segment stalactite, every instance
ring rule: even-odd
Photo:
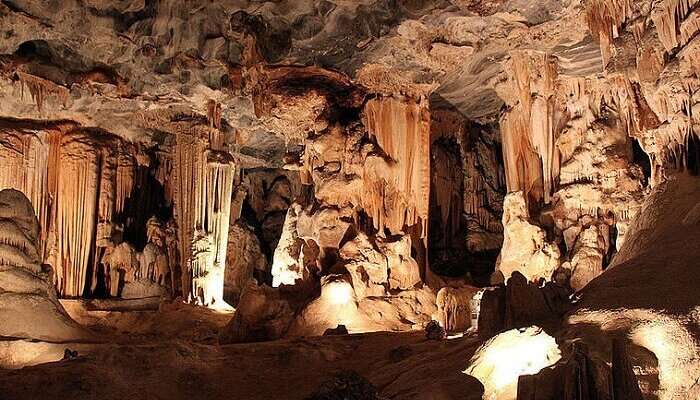
[[[174,198],[175,207],[174,211],[177,221],[178,244],[181,259],[183,295],[187,296],[191,295],[191,277],[193,253],[192,242],[195,237],[196,210],[199,191],[198,187],[203,180],[202,176],[205,163],[204,155],[205,147],[195,136],[177,135],[176,142],[176,147],[173,158]]]
[[[528,131],[522,116],[518,110],[502,116],[500,123],[507,190],[510,192],[520,190],[526,193],[526,198],[535,200],[543,198],[543,179],[540,159],[532,147],[528,137]]]
[[[126,201],[130,196],[134,186],[135,176],[135,163],[131,155],[121,154],[117,158],[115,196],[115,210],[118,214],[123,212]]]
[[[593,0],[586,3],[586,12],[587,22],[590,30],[593,34],[594,39],[599,40],[603,59],[603,64],[606,65],[610,58],[610,47],[613,39],[617,37],[619,33],[618,29],[633,15],[633,0]]]
[[[25,165],[24,144],[21,138],[13,134],[9,134],[2,138],[0,142],[0,158],[3,162],[0,162],[0,190],[11,188],[24,191],[24,167]]]
[[[386,229],[395,234],[401,232],[406,228],[420,223],[422,229],[421,238],[427,240],[427,230],[430,190],[430,122],[426,100],[401,100],[393,98],[378,98],[368,101],[365,107],[364,122],[371,135],[375,137],[379,146],[390,159],[385,163],[369,159],[365,166],[363,207],[372,218],[376,229]]]
[[[454,240],[459,237],[462,212],[462,187],[461,183],[464,179],[463,171],[459,166],[459,154],[454,154],[447,150],[446,146],[434,145],[432,154],[433,158],[433,164],[430,169],[433,174],[433,184],[431,190],[434,194],[436,205],[440,211],[440,219],[441,223],[443,244],[446,246]],[[484,195],[480,190],[479,195]],[[471,194],[475,192],[467,192]]]
[[[231,207],[232,192],[235,169],[232,158],[228,153],[220,152],[211,152],[208,157],[204,194],[205,213],[198,216],[198,227],[200,223],[206,230],[207,237],[211,239],[209,252],[206,264],[193,269],[193,292],[202,299],[204,304],[220,306],[223,301],[223,285]]]
[[[60,127],[43,130],[11,131],[0,131],[0,188],[12,187],[25,193],[34,206],[41,227],[38,246],[42,262],[53,265],[56,276],[55,283],[61,296],[81,296],[90,280],[85,276],[91,259],[94,273],[99,257],[91,257],[96,248],[111,245],[112,224],[115,211],[117,195],[116,190],[119,186],[122,205],[132,189],[135,164],[131,149],[121,145],[121,140],[112,136],[78,131],[68,132]]]
[[[557,62],[546,53],[532,52],[515,52],[512,56],[512,66],[515,86],[517,90],[519,101],[508,113],[501,118],[501,127],[507,188],[509,192],[523,190],[529,199],[549,203],[551,195],[555,187],[559,173],[560,155],[555,143],[561,129],[562,122],[566,119],[554,100],[557,75]]]
[[[111,223],[113,219],[116,192],[115,185],[115,181],[116,167],[113,159],[109,155],[109,149],[103,149],[101,157],[100,174],[100,179],[98,217],[98,240],[103,239],[111,240]],[[105,232],[100,232],[100,230],[105,230]]]
[[[24,90],[26,85],[32,99],[36,103],[37,109],[42,112],[45,101],[50,97],[54,97],[62,103],[65,108],[70,95],[68,89],[62,86],[60,86],[48,80],[29,74],[18,71],[16,71],[15,75],[21,86],[21,97],[24,98]]]
[[[221,129],[222,109],[222,104],[212,99],[207,102],[207,116],[210,128],[215,128],[219,131]]]
[[[177,134],[174,158],[174,189],[175,213],[178,224],[178,233],[180,252],[182,259],[183,294],[202,304],[214,307],[226,307],[223,297],[224,274],[232,192],[235,170],[232,158],[228,153],[208,150],[204,141],[195,137],[182,134]]]
[[[58,148],[57,137],[60,141],[60,132],[50,131],[35,133],[1,132],[0,141],[0,189],[13,188],[22,191],[31,201],[42,229],[39,236],[38,247],[42,260],[46,260],[49,247],[49,235],[53,228],[53,209],[56,190],[56,183],[48,166],[55,164],[55,153]]]
[[[59,293],[65,296],[81,296],[85,289],[90,252],[93,245],[96,217],[99,166],[95,146],[79,134],[63,136],[60,158],[60,173],[58,179],[57,236],[56,283]]]
[[[657,30],[660,39],[667,51],[670,51],[680,45],[684,45],[694,34],[697,30],[698,26],[697,16],[691,16],[688,21],[684,19],[697,4],[699,0],[663,0],[652,12],[651,17]]]
[[[173,172],[173,161],[172,154],[164,152],[156,152],[157,162],[157,167],[155,173],[155,178],[164,188],[165,201],[172,205],[174,195],[173,180],[169,178]]]

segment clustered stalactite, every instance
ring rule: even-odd
[[[19,82],[20,88],[20,97],[24,99],[25,93],[25,86],[28,91],[32,99],[35,103],[39,112],[43,111],[45,102],[51,98],[54,98],[65,107],[69,101],[70,95],[69,90],[65,87],[58,85],[51,81],[34,75],[19,71],[17,71],[13,74],[12,79]]]
[[[28,195],[37,213],[40,224],[43,228],[40,233],[41,239],[39,243],[42,260],[47,258],[48,234],[54,226],[53,222],[51,201],[56,198],[58,180],[55,168],[48,168],[47,165],[56,165],[59,159],[60,139],[61,134],[60,130],[50,131],[46,134],[25,133],[17,131],[8,130],[0,139],[0,156],[3,160],[0,164],[0,188],[15,188]]]
[[[594,37],[600,41],[605,69],[605,75],[585,77],[559,75],[557,58],[538,51],[515,51],[511,58],[511,96],[504,92],[510,108],[500,117],[508,191],[523,191],[530,207],[548,215],[547,220],[539,221],[547,230],[547,236],[562,244],[565,251],[561,266],[574,288],[579,289],[603,270],[623,243],[627,227],[639,211],[645,192],[643,171],[633,163],[633,140],[647,153],[651,167],[649,183],[652,188],[664,180],[667,169],[694,170],[697,157],[693,94],[697,86],[697,71],[691,67],[673,77],[661,73],[670,65],[692,63],[695,43],[692,33],[697,31],[695,5],[685,1],[663,1],[646,8],[630,1],[608,2],[592,1],[587,3],[587,20]]]
[[[646,7],[642,3],[627,1],[614,2],[592,1],[587,3],[588,26],[591,31],[599,36],[608,78],[632,82],[634,93],[628,94],[644,106],[639,110],[642,116],[635,116],[635,122],[640,122],[642,129],[629,133],[640,141],[641,146],[649,156],[652,164],[652,186],[664,180],[664,172],[667,168],[692,170],[692,160],[695,155],[694,151],[688,152],[699,136],[694,117],[695,100],[694,95],[698,88],[698,76],[697,59],[699,41],[696,34],[700,31],[700,22],[697,0],[665,0]],[[622,67],[616,67],[618,59],[624,58],[629,52],[633,59],[631,63],[622,63]],[[616,76],[615,71],[624,77]]]
[[[552,279],[552,269],[561,266],[563,273],[577,289],[602,272],[614,252],[622,245],[627,226],[639,210],[644,196],[644,178],[641,168],[633,164],[632,138],[659,126],[659,122],[634,82],[619,74],[603,77],[584,78],[558,75],[558,60],[542,52],[522,51],[514,54],[511,66],[513,73],[512,87],[517,96],[511,97],[515,104],[501,117],[501,124],[506,175],[509,192],[522,191],[529,207],[550,217],[536,222],[545,228],[547,238],[534,241],[541,246],[532,249],[533,264],[525,257],[509,253],[511,248],[505,245],[500,258],[524,263],[522,268],[537,269],[536,264],[547,265],[543,278]],[[566,252],[559,262],[559,254],[548,249],[553,238]],[[506,227],[511,237],[518,237],[518,227]],[[539,252],[555,262],[542,262]],[[515,267],[511,265],[504,272],[507,278]],[[600,239],[589,239],[593,230]],[[652,182],[656,179],[652,170]]]
[[[426,99],[415,100],[411,99],[380,98],[369,100],[365,107],[364,122],[370,135],[376,138],[377,144],[390,159],[374,162],[366,161],[363,179],[364,184],[362,207],[372,219],[375,229],[382,231],[386,229],[393,234],[404,232],[404,228],[418,225],[420,229],[420,237],[427,247],[430,186],[430,123],[429,108]]]
[[[552,58],[546,53],[538,53],[514,52],[512,56],[512,73],[518,101],[501,120],[504,159],[506,167],[506,179],[508,191],[524,191],[529,199],[536,202],[542,201],[549,203],[559,172],[559,151],[554,143],[561,128],[563,118],[555,104],[555,94],[557,74],[556,60]]]
[[[95,151],[94,144],[80,140],[85,138],[73,137],[69,135],[63,138],[61,145],[61,153],[59,167],[60,171],[58,184],[56,233],[57,237],[57,253],[53,264],[56,270],[57,286],[59,293],[68,296],[81,296],[84,292],[87,280],[88,264],[94,236],[96,210],[98,193],[98,175],[99,171],[98,156]]]
[[[13,182],[2,182],[3,188],[15,188],[29,194],[42,224],[43,261],[53,265],[56,273],[56,283],[60,294],[67,296],[82,296],[89,280],[87,275],[90,256],[94,250],[94,236],[96,225],[99,190],[100,157],[98,148],[110,145],[109,141],[116,138],[94,138],[88,133],[77,131],[64,132],[54,129],[36,133],[7,130],[6,139],[21,138],[25,145],[12,149],[16,152],[14,157],[3,157],[3,165],[9,177],[27,177]],[[29,163],[34,165],[30,168],[24,168]],[[12,148],[3,146],[7,151]]]
[[[0,155],[2,159],[0,187],[20,190],[31,198],[42,228],[40,234],[40,255],[43,262],[52,266],[55,274],[54,282],[60,296],[70,297],[112,295],[120,295],[125,276],[133,277],[131,281],[142,278],[138,272],[139,264],[123,254],[140,255],[122,236],[127,220],[125,206],[133,194],[138,168],[147,167],[148,158],[138,153],[143,151],[137,146],[106,132],[78,128],[70,123],[36,126],[6,121],[0,132]],[[128,259],[129,263],[116,261]]]
[[[215,148],[210,148],[206,140],[193,135],[177,134],[173,159],[175,216],[177,220],[179,245],[183,269],[182,294],[204,305],[216,307],[225,307],[223,298],[225,265],[233,186],[238,173],[230,154]]]

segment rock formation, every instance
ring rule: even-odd
[[[479,309],[474,309],[474,298],[478,297],[479,289],[473,287],[457,288],[446,287],[441,289],[437,294],[438,320],[447,332],[464,332],[473,327],[477,324]]]
[[[464,373],[474,376],[484,384],[486,398],[501,400],[510,399],[515,399],[518,391],[518,376],[533,374],[559,361],[561,353],[554,339],[538,327],[534,326],[521,330],[512,330],[499,334],[484,344],[476,351]],[[502,362],[506,358],[508,362]]]
[[[0,190],[0,318],[3,322],[0,328],[0,336],[9,339],[24,338],[33,340],[58,342],[86,338],[88,333],[70,318],[58,300],[53,283],[53,273],[50,266],[41,263],[40,252],[40,234],[39,225],[30,202],[21,192],[12,189]]]
[[[547,241],[546,232],[538,226],[530,224],[528,208],[523,192],[514,192],[507,195],[504,200],[504,212],[503,216],[504,238],[498,265],[498,271],[502,273],[505,278],[509,278],[515,271],[521,272],[529,281],[535,282],[540,279],[551,280],[554,271],[559,267],[560,259],[559,248],[554,244]]]

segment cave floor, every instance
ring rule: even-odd
[[[217,333],[232,316],[185,305],[162,305],[158,311],[97,311],[76,313],[75,308],[67,307],[75,318],[95,331],[98,343],[65,344],[65,347],[79,350],[76,358],[12,370],[0,370],[0,400],[39,399],[304,399],[313,393],[321,383],[343,370],[352,370],[367,378],[378,390],[383,399],[481,399],[481,385],[477,380],[462,373],[479,344],[477,337],[465,337],[441,341],[427,340],[423,332],[390,333],[384,332],[337,336],[293,338],[261,343],[249,343],[218,346]]]

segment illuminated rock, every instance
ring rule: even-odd
[[[539,327],[534,326],[521,330],[515,329],[499,334],[484,344],[476,351],[464,373],[477,378],[484,386],[484,394],[485,398],[496,400],[516,400],[518,385],[518,378],[522,375],[531,375],[558,362],[561,357],[560,351],[556,341]]]
[[[355,238],[344,245],[340,250],[340,257],[346,261],[345,267],[350,274],[353,287],[357,297],[361,299],[367,296],[380,296],[385,295],[387,291],[386,284],[388,280],[388,266],[386,256],[377,251],[364,233],[360,233]]]
[[[297,281],[303,282],[309,280],[311,272],[307,269],[303,259],[303,247],[306,246],[304,240],[300,238],[297,229],[297,222],[302,210],[301,205],[295,204],[289,208],[280,239],[274,254],[271,273],[273,277],[272,286],[277,287],[281,285],[295,285]]]
[[[370,100],[365,107],[364,123],[371,136],[375,137],[380,148],[394,163],[388,163],[379,157],[371,156],[364,163],[362,207],[372,219],[376,229],[387,229],[394,234],[402,233],[405,227],[417,225],[421,228],[420,237],[427,241],[427,233],[430,181],[430,126],[429,111],[425,101],[404,100],[392,98]]]
[[[582,398],[595,399],[615,398],[611,392],[613,385],[611,371],[605,361],[592,354],[585,344],[578,342],[573,342],[567,353],[557,363],[534,374],[521,375],[518,381],[517,394],[517,400],[555,399],[570,400]],[[622,398],[626,398],[633,393],[626,393]]]
[[[200,138],[183,134],[177,134],[174,161],[174,202],[177,221],[183,281],[182,286],[183,294],[194,302],[214,308],[229,308],[223,299],[224,285],[224,275],[230,218],[233,184],[236,167],[230,154],[216,149],[216,143],[208,143]]]
[[[367,329],[368,323],[365,316],[360,313],[353,288],[349,281],[342,276],[328,275],[321,280],[321,291],[320,296],[309,303],[301,312],[297,318],[291,331],[291,335],[322,335],[327,329],[343,325],[351,332],[363,331]]]
[[[523,192],[512,192],[505,197],[504,204],[503,224],[504,228],[504,240],[497,268],[507,280],[513,272],[517,271],[524,275],[529,281],[535,281],[541,278],[550,280],[554,271],[559,267],[560,259],[560,252],[556,245],[547,241],[545,230],[529,222],[529,213]]]
[[[562,113],[555,106],[555,85],[558,71],[556,60],[546,53],[538,52],[517,51],[512,53],[511,76],[518,102],[512,110],[500,120],[502,135],[507,187],[509,192],[522,191],[526,200],[542,201],[549,203],[559,171],[559,150],[556,145],[556,138],[562,125]]]
[[[611,335],[611,327],[630,341],[625,341],[643,396],[656,395],[661,399],[694,398],[700,395],[699,389],[691,383],[700,371],[698,335],[685,321],[697,319],[697,300],[694,296],[695,261],[700,255],[699,248],[694,244],[698,234],[699,224],[683,224],[684,219],[694,216],[700,190],[700,181],[695,177],[679,173],[657,187],[645,201],[639,214],[630,227],[627,239],[609,267],[581,291],[581,299],[566,319],[567,339],[578,338],[607,360],[614,360],[609,346],[600,346],[601,338],[614,339],[617,335]],[[648,374],[637,372],[652,369]],[[652,353],[652,357],[642,355]]]

